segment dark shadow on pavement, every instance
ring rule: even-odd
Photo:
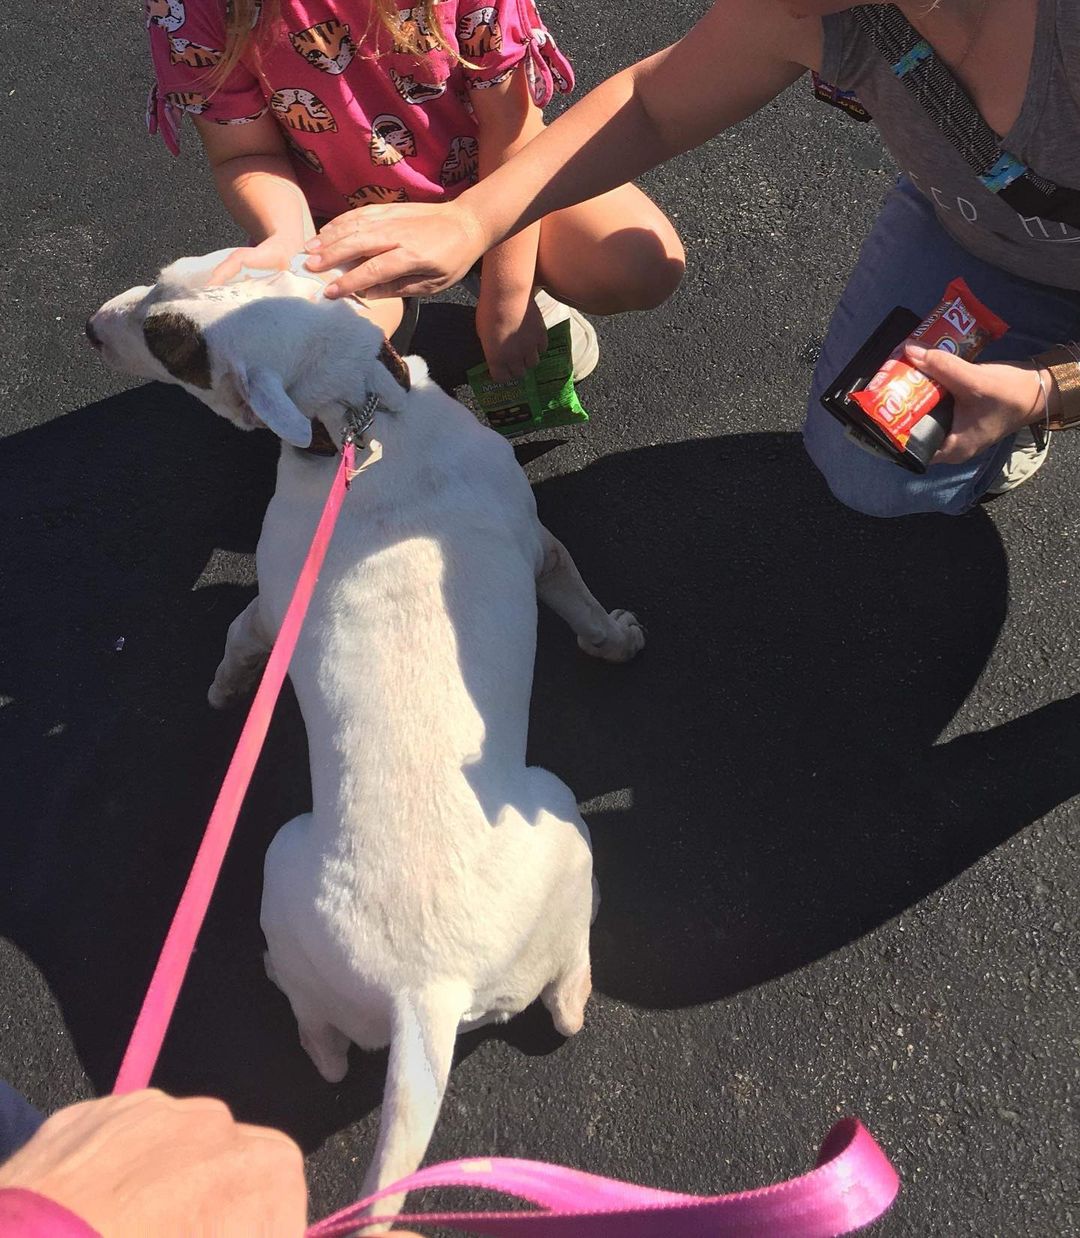
[[[565,779],[583,801],[621,790],[590,815],[603,902],[594,935],[595,983],[604,992],[647,1007],[688,1005],[732,994],[836,949],[917,900],[1077,789],[1076,763],[1063,758],[1077,725],[1077,704],[1066,700],[985,734],[933,745],[983,669],[1006,612],[1006,571],[1001,545],[987,517],[878,523],[851,516],[825,495],[793,435],[740,436],[632,451],[536,486],[542,517],[574,553],[587,581],[606,605],[634,607],[649,627],[649,647],[636,663],[618,668],[586,660],[559,621],[544,615],[533,705],[531,757]],[[0,846],[5,891],[0,928],[44,975],[94,1087],[107,1092],[243,717],[212,713],[204,700],[230,621],[252,596],[250,559],[273,477],[276,443],[268,436],[240,434],[176,390],[151,384],[14,436],[0,444],[0,506],[9,534],[0,549],[2,645],[0,732],[10,813]],[[263,974],[258,920],[263,852],[279,826],[310,805],[303,729],[289,692],[274,722],[154,1082],[174,1092],[219,1094],[245,1119],[281,1125],[309,1149],[368,1113],[381,1099],[386,1056],[355,1054],[341,1086],[324,1085],[301,1050],[289,1006]],[[533,1054],[558,1047],[545,1012],[536,1008],[509,1025],[463,1038],[459,1057],[494,1034]],[[13,1025],[5,1053],[41,1055],[40,1022],[31,1011]]]
[[[483,361],[483,351],[475,327],[475,309],[471,306],[441,301],[425,301],[421,306],[415,334],[409,351],[423,357],[428,366],[431,377],[445,390],[453,395],[456,389],[467,383],[467,370]]]
[[[999,537],[984,511],[953,519],[928,516],[882,522],[857,516],[831,499],[793,434],[753,434],[654,447],[607,457],[581,471],[536,486],[541,519],[573,552],[585,579],[606,606],[633,608],[648,628],[647,648],[636,663],[614,668],[569,656],[567,632],[552,615],[542,617],[529,759],[563,776],[582,802],[597,800],[589,817],[602,902],[593,937],[594,985],[608,995],[646,1007],[680,1007],[723,998],[822,957],[874,928],[954,877],[985,853],[1080,790],[1080,769],[1072,750],[1080,719],[1080,698],[1065,699],[984,732],[936,743],[986,666],[1007,610],[1007,568]]]

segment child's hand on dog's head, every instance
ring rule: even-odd
[[[213,270],[207,282],[207,287],[225,284],[240,274],[242,268],[274,270],[287,270],[300,246],[281,235],[272,235],[256,246],[238,248]]]

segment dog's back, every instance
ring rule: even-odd
[[[282,828],[267,854],[262,921],[274,978],[290,997],[306,1047],[327,1079],[343,1076],[348,1041],[370,1048],[392,1045],[383,1124],[399,1133],[384,1138],[368,1186],[407,1171],[427,1146],[459,1025],[512,1015],[534,1000],[552,980],[552,959],[577,919],[579,940],[587,939],[592,859],[572,795],[556,777],[524,764],[536,625],[535,579],[543,556],[532,494],[508,446],[416,372],[405,410],[381,416],[374,433],[380,455],[359,474],[349,494],[291,672],[309,736],[313,811]],[[311,462],[286,451],[260,546],[260,580],[293,578],[265,558],[297,545],[292,497]]]

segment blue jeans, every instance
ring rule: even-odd
[[[986,348],[980,360],[1019,360],[1075,337],[1080,331],[1080,294],[1020,279],[975,257],[958,245],[940,226],[928,201],[904,178],[891,192],[861,252],[856,266],[832,318],[812,382],[803,438],[808,452],[839,501],[864,514],[883,517],[925,512],[961,514],[970,509],[994,480],[1011,449],[1011,436],[962,465],[934,465],[922,476],[866,452],[846,437],[842,426],[820,405],[820,396],[890,310],[901,304],[923,315],[937,304],[949,280],[962,275],[976,296],[1011,325],[1006,336]]]
[[[28,1141],[45,1119],[43,1114],[36,1109],[19,1093],[0,1078],[0,1163],[6,1160]]]

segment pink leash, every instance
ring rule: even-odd
[[[331,538],[354,465],[354,448],[347,442],[309,550],[206,829],[133,1030],[112,1093],[121,1094],[148,1086],[241,808]]]
[[[814,1171],[777,1185],[724,1196],[700,1197],[650,1189],[545,1163],[505,1158],[454,1161],[426,1168],[308,1228],[307,1238],[336,1238],[380,1218],[363,1214],[379,1200],[416,1189],[455,1186],[495,1190],[538,1205],[542,1211],[426,1213],[387,1218],[410,1224],[437,1224],[458,1231],[497,1238],[685,1238],[830,1238],[870,1224],[890,1206],[899,1188],[899,1178],[869,1132],[853,1117],[838,1122],[826,1136]],[[309,550],[190,873],[121,1063],[112,1093],[123,1094],[149,1084],[295,646],[354,468],[354,444],[347,442]]]
[[[443,1226],[453,1230],[496,1238],[800,1238],[830,1238],[866,1226],[887,1211],[899,1189],[899,1178],[877,1143],[857,1119],[845,1117],[830,1130],[820,1150],[815,1170],[776,1185],[718,1197],[701,1197],[656,1190],[540,1162],[503,1158],[455,1161],[429,1167],[310,1227],[306,1238],[335,1238],[352,1233],[358,1226],[380,1221]],[[546,1211],[425,1213],[380,1218],[362,1211],[379,1200],[412,1189],[457,1186],[495,1190],[541,1205]]]

